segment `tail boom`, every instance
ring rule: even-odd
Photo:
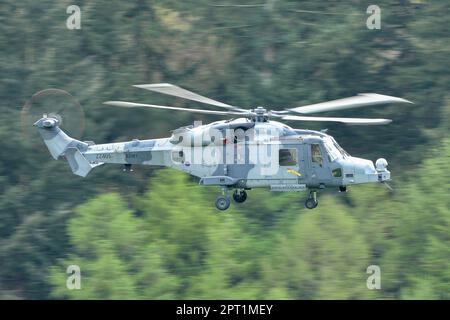
[[[84,157],[83,152],[87,151],[89,146],[87,143],[71,138],[59,128],[59,121],[53,118],[43,117],[34,124],[37,128],[52,157],[57,160],[63,157],[67,160],[74,174],[84,177],[89,173],[91,169],[103,163],[92,163]]]
[[[136,140],[125,142],[102,144],[97,144],[84,142],[71,138],[59,128],[59,123],[57,119],[44,117],[34,124],[38,130],[53,158],[56,159],[65,158],[68,162],[71,169],[74,174],[84,177],[95,167],[105,163],[124,164],[128,165],[135,164],[140,164],[158,166],[168,166],[170,163],[170,148],[164,147],[155,148],[157,144],[167,142],[166,139]]]

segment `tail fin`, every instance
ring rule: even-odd
[[[91,164],[84,156],[82,152],[85,152],[88,148],[88,144],[70,137],[59,128],[59,122],[57,119],[44,116],[34,124],[38,129],[38,130],[53,158],[58,159],[63,156],[67,159],[73,173],[80,176],[84,177],[89,173],[92,168],[101,164],[102,163]]]
[[[75,174],[84,177],[96,166],[103,164],[101,163],[95,164],[91,164],[77,148],[69,147],[65,152],[65,156],[68,161],[72,171]]]

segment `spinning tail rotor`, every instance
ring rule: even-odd
[[[43,90],[36,93],[26,102],[21,111],[21,119],[22,135],[26,144],[33,147],[37,146],[41,146],[40,138],[33,126],[37,119],[43,118],[56,119],[59,126],[69,133],[74,139],[80,139],[84,130],[84,111],[78,100],[66,91],[52,88]]]

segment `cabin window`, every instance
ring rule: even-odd
[[[279,152],[279,165],[282,166],[290,166],[297,165],[297,159],[298,161],[297,154],[297,150],[295,149],[280,149]]]
[[[323,161],[323,159],[321,151],[319,144],[312,144],[311,147],[311,154],[312,162],[317,164],[322,165]]]

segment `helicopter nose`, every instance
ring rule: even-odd
[[[375,167],[373,162],[370,160],[365,159],[361,158],[356,158],[356,156],[353,160],[355,168],[355,173],[360,174],[371,174],[376,173]]]
[[[353,157],[349,157],[344,165],[344,185],[351,184],[355,184],[373,182],[384,182],[390,180],[390,173],[387,169],[387,161],[382,158],[378,159],[375,166],[371,160],[361,158]]]

